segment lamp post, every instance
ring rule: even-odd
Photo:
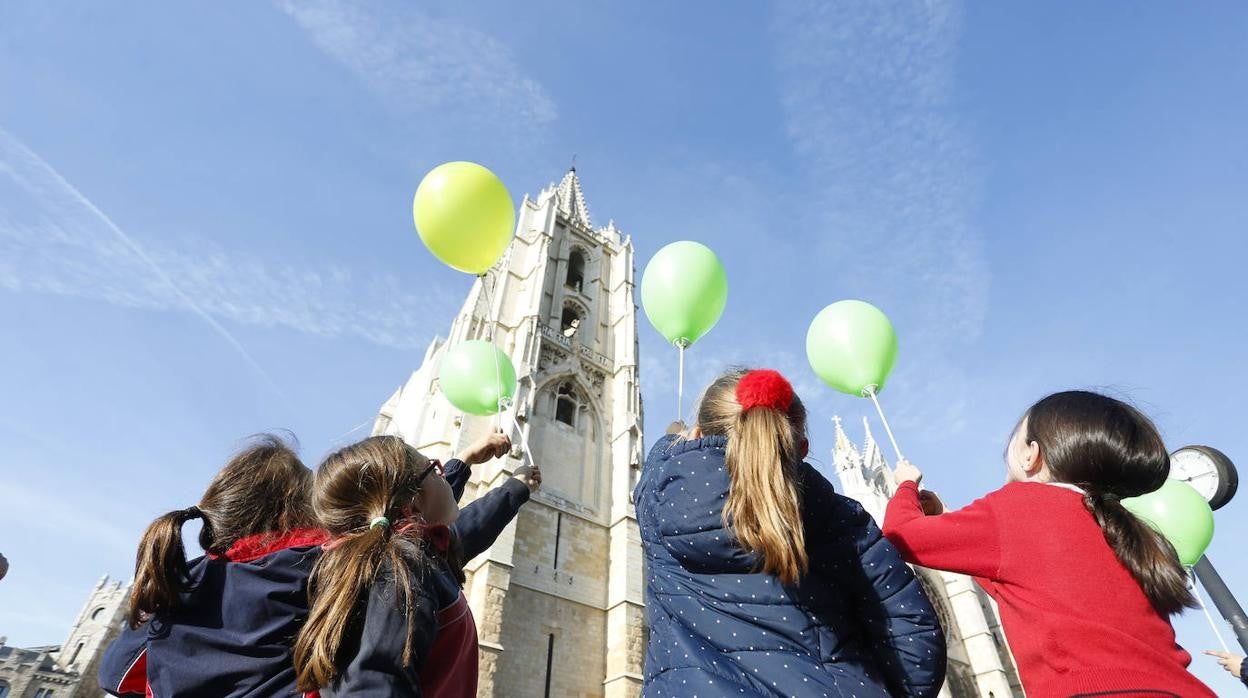
[[[1226,505],[1236,493],[1238,482],[1237,471],[1232,461],[1222,452],[1209,446],[1193,445],[1180,448],[1171,455],[1170,477],[1184,481],[1191,485],[1209,501],[1211,509],[1216,510]],[[1200,583],[1206,590],[1213,604],[1235,633],[1240,646],[1248,653],[1248,616],[1207,557],[1203,555],[1193,568]]]
[[[1237,600],[1223,581],[1207,557],[1203,555],[1193,568],[1201,584],[1205,589],[1213,604],[1233,630],[1241,647],[1248,653],[1248,617]]]

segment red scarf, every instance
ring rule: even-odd
[[[252,535],[238,539],[223,555],[208,553],[209,559],[218,559],[222,557],[231,562],[250,562],[275,552],[289,548],[314,546],[323,544],[330,537],[324,530],[311,528],[299,528],[283,533],[271,532]]]

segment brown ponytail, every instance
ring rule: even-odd
[[[1196,605],[1187,583],[1187,575],[1170,541],[1123,507],[1120,500],[1157,490],[1169,475],[1169,454],[1154,424],[1139,410],[1119,400],[1087,391],[1068,391],[1048,396],[1035,404],[1025,415],[1026,441],[1038,443],[1041,456],[1055,480],[1077,485],[1086,491],[1085,505],[1095,518],[1114,553],[1158,611],[1167,616]]]
[[[1085,504],[1094,516],[1111,548],[1136,580],[1159,612],[1168,616],[1197,605],[1188,586],[1187,575],[1179,562],[1177,553],[1169,541],[1149,525],[1126,509],[1116,496],[1091,494],[1085,497]]]
[[[415,613],[414,570],[424,570],[424,555],[416,537],[419,531],[395,534],[390,525],[371,525],[380,516],[397,523],[419,492],[417,480],[429,461],[395,436],[370,437],[330,455],[318,469],[312,503],[316,514],[335,541],[320,556],[309,584],[310,614],[296,640],[294,650],[298,690],[309,692],[329,685],[338,673],[339,647],[358,641],[361,629],[357,612],[383,569],[390,571],[408,626],[403,661],[410,661],[412,626]]]
[[[300,461],[292,445],[275,435],[263,434],[252,438],[212,480],[198,505],[165,514],[151,523],[141,539],[136,556],[135,577],[129,603],[128,622],[133,629],[152,614],[171,611],[181,604],[181,595],[187,591],[189,570],[182,537],[182,526],[192,518],[204,519],[199,538],[200,548],[209,553],[222,555],[240,538],[263,533],[281,534],[294,529],[312,525],[313,520],[309,502],[312,474]]]
[[[131,628],[137,628],[147,614],[159,609],[173,609],[179,603],[179,594],[185,590],[189,574],[181,532],[182,525],[193,518],[202,518],[202,514],[196,506],[167,513],[151,523],[142,536],[136,558],[135,576],[129,603],[128,620]]]
[[[794,395],[786,409],[762,406],[744,410],[737,398],[737,386],[748,371],[734,370],[714,381],[704,395],[699,407],[698,425],[706,435],[727,435],[726,461],[730,477],[730,487],[724,510],[725,525],[730,525],[743,549],[760,554],[762,571],[777,576],[783,584],[794,584],[809,568],[801,514],[801,496],[798,465],[804,454],[806,413],[803,404]]]

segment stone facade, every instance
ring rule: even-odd
[[[1002,631],[996,605],[968,576],[920,568],[914,568],[937,612],[948,642],[948,677],[940,698],[1004,698],[1024,695],[1015,664]],[[838,418],[834,418],[836,425],[836,442],[834,450],[834,464],[845,495],[858,500],[877,522],[882,522],[887,504],[896,488],[881,450],[864,419],[865,441],[861,454],[849,441]]]
[[[500,424],[518,444],[509,458],[475,468],[461,506],[495,485],[530,456],[543,470],[543,487],[490,549],[467,565],[466,592],[478,626],[481,649],[479,695],[518,698],[538,696],[618,698],[640,694],[646,638],[643,601],[643,555],[630,495],[642,463],[642,412],[639,384],[633,244],[613,224],[594,229],[575,169],[560,182],[521,202],[515,238],[503,259],[473,286],[446,339],[434,339],[421,365],[382,408],[374,426],[374,434],[397,434],[424,453],[444,460]],[[437,383],[438,364],[447,347],[469,339],[490,339],[510,356],[520,380],[515,398],[499,419],[467,416],[446,402]]]
[[[106,695],[96,683],[96,675],[104,649],[119,634],[125,617],[130,588],[117,581],[111,583],[106,575],[97,584],[89,596],[63,645],[25,649],[10,647],[0,637],[0,698],[96,698]]]

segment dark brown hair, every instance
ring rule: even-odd
[[[383,569],[389,571],[409,627],[404,646],[404,662],[410,661],[416,598],[413,587],[427,562],[418,540],[418,528],[395,534],[393,525],[405,516],[407,508],[413,506],[430,461],[396,436],[375,436],[346,447],[331,455],[318,467],[312,501],[318,519],[334,539],[334,544],[323,552],[314,569],[309,585],[311,606],[309,616],[295,641],[294,654],[298,690],[310,691],[329,685],[338,673],[339,648],[355,644],[362,629],[354,620],[355,612]],[[372,520],[385,516],[392,525],[372,527]]]
[[[801,491],[798,470],[806,433],[806,410],[796,395],[787,412],[761,407],[743,411],[736,397],[737,385],[748,369],[733,369],[716,380],[707,388],[700,402],[697,419],[703,434],[727,436],[726,462],[730,477],[730,486],[724,510],[725,525],[730,525],[743,549],[761,555],[763,572],[775,575],[785,584],[794,584],[809,568],[801,514]]]
[[[275,537],[295,529],[315,525],[309,504],[313,473],[298,459],[294,444],[272,434],[262,434],[253,437],[214,477],[197,505],[165,514],[149,524],[139,544],[128,617],[131,628],[136,627],[151,614],[173,610],[180,602],[180,594],[187,590],[189,572],[182,537],[182,525],[192,519],[201,518],[203,522],[199,538],[200,547],[209,554],[222,555],[240,538],[271,532]]]
[[[1042,459],[1055,480],[1079,486],[1086,492],[1084,503],[1099,524],[1110,547],[1160,613],[1170,615],[1195,605],[1184,569],[1170,541],[1122,506],[1121,499],[1156,491],[1169,476],[1170,458],[1161,436],[1150,419],[1133,406],[1110,397],[1087,391],[1066,391],[1047,396],[1027,410],[1025,440],[1038,443]]]

